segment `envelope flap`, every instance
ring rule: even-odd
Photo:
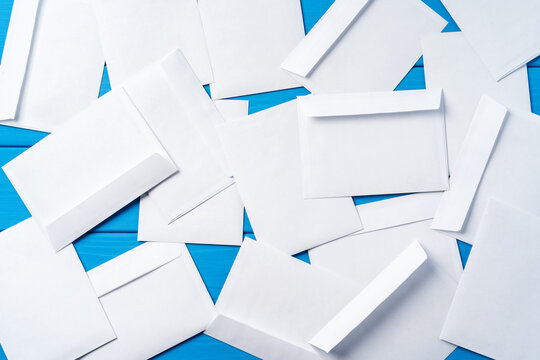
[[[289,55],[281,65],[282,68],[305,78],[320,61],[333,45],[340,38],[371,0],[340,0],[334,2],[322,17],[306,36]]]
[[[316,334],[310,341],[311,344],[328,353],[367,318],[411,276],[427,259],[426,253],[418,241],[415,241],[406,249],[376,277]]]
[[[137,279],[178,258],[182,256],[183,251],[187,251],[184,244],[170,243],[146,243],[111,260],[106,263],[87,272],[90,280],[99,298],[119,288],[124,285]]]
[[[74,206],[62,215],[46,224],[42,224],[54,248],[58,251],[72,242],[92,227],[104,220],[118,209],[124,206],[178,170],[171,160],[158,153],[153,153],[141,161],[135,166],[106,184],[98,191],[90,195],[83,201]]]
[[[393,227],[412,223],[433,218],[438,205],[442,196],[442,192],[429,192],[400,196],[385,200],[359,205],[355,206],[357,210],[364,227],[364,229],[356,233],[364,233]]]
[[[489,160],[508,112],[506,108],[484,94],[480,101],[462,146],[450,179],[450,189],[444,192],[437,210],[431,227],[434,229],[450,231],[461,231]]]
[[[269,360],[293,359],[298,360],[316,360],[320,359],[315,352],[312,352],[279,338],[271,335],[263,331],[250,326],[220,313],[215,319],[204,333],[219,340],[249,353],[260,358]]]
[[[428,90],[396,91],[341,94],[330,94],[310,95],[298,98],[298,105],[304,115],[310,117],[326,117],[393,113],[421,111],[440,110],[442,103],[442,89],[430,89]]]

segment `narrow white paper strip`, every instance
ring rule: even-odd
[[[353,299],[333,318],[311,339],[310,344],[315,346],[328,353],[348,335],[352,331],[357,327],[406,281],[427,259],[427,254],[416,240],[404,251],[366,287]]]
[[[304,96],[299,98],[299,103],[301,103],[303,114],[310,117],[329,117],[355,115],[382,114],[404,112],[435,110],[441,109],[442,103],[442,88],[434,88],[427,90],[395,91],[337,94],[321,94]]]
[[[356,206],[359,216],[365,228],[357,233],[364,233],[425,220],[433,218],[443,193],[441,192],[430,192],[426,193],[420,193],[396,197],[389,199]]]
[[[308,75],[314,67],[347,29],[370,0],[345,0],[341,1],[336,1],[327,11],[315,26],[288,56],[282,64],[282,68],[304,77]]]
[[[14,120],[16,116],[29,58],[40,0],[15,0],[13,6],[10,22],[2,57],[0,68],[0,120]]]
[[[433,229],[452,231],[457,231],[461,230],[478,187],[498,136],[507,114],[507,109],[489,97],[484,95],[481,99],[460,152],[454,169],[450,178],[450,189],[444,192],[432,224]]]

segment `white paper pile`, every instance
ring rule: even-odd
[[[149,359],[201,332],[262,359],[339,360],[444,360],[458,345],[496,359],[538,359],[536,342],[540,334],[539,292],[540,232],[540,117],[531,113],[526,62],[540,54],[540,3],[536,0],[442,0],[464,33],[440,34],[447,22],[420,0],[336,0],[309,33],[305,36],[301,0],[15,0],[0,69],[0,118],[2,124],[53,132],[2,168],[32,216],[0,234],[0,344],[9,359]],[[141,245],[85,273],[72,243],[136,198],[140,198],[138,238]],[[185,243],[241,246],[215,306]],[[253,114],[245,100],[227,98],[302,86],[313,93]],[[423,54],[427,90],[392,91]],[[114,90],[97,99],[105,60]],[[456,238],[474,245],[464,272]],[[399,194],[399,196],[355,206],[353,196]],[[257,240],[243,239],[244,205]],[[290,256],[308,250],[311,264]]]

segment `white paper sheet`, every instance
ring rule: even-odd
[[[351,198],[304,200],[302,192],[301,165],[296,101],[292,101],[225,124],[219,128],[224,149],[235,177],[237,186],[258,240],[272,245],[290,254],[297,253],[362,229],[361,223]]]
[[[401,196],[384,200],[358,205],[356,207],[364,228],[364,229],[356,233],[363,233],[382,229],[399,225],[403,225],[433,218],[442,196],[443,192],[433,192],[431,193],[420,193]]]
[[[131,76],[169,53],[174,49],[179,48],[185,56],[202,84],[207,84],[214,81],[198,7],[197,0],[96,0],[94,2],[101,40],[111,84],[113,88],[120,85]]]
[[[176,167],[122,88],[106,94],[85,110],[61,126],[57,130],[4,166],[3,169],[32,215],[47,235],[55,250],[61,249],[176,171]]]
[[[82,358],[86,360],[91,359],[148,359],[189,338],[205,330],[215,316],[214,305],[185,245],[178,244],[151,243],[142,245],[88,272],[89,278],[97,292],[104,309],[118,338]]]
[[[227,245],[241,245],[243,232],[244,207],[237,190],[236,185],[232,185],[192,210],[169,225],[151,199],[146,195],[141,197],[139,214],[138,235],[138,241],[150,241],[196,243]],[[234,100],[219,100],[214,103],[225,118],[231,120],[248,114],[248,101]]]
[[[314,336],[310,341],[311,344],[328,353],[344,340],[353,330],[359,326],[411,276],[427,259],[427,255],[418,242],[416,240],[407,248],[382,271],[353,299]]]
[[[447,134],[449,165],[451,172],[455,162],[479,100],[484,93],[505,104],[527,111],[531,111],[527,71],[526,67],[522,67],[501,81],[496,82],[461,32],[435,34],[422,38],[424,67],[427,88],[444,88],[445,118]]]
[[[99,41],[96,20],[89,0],[54,0],[26,1],[15,1],[0,69],[0,118],[0,124],[50,132],[89,105],[98,95],[103,71],[104,59]]]
[[[40,0],[34,0],[30,1],[14,1],[10,19],[10,23],[5,41],[0,67],[0,120],[15,119],[23,86],[31,50],[33,37]]]
[[[500,80],[506,76],[524,65],[529,61],[540,55],[540,24],[536,16],[540,11],[540,3],[536,0],[514,0],[510,2],[503,0],[477,0],[473,1],[461,0],[441,0],[452,16],[469,42],[496,80]]]
[[[0,285],[2,289],[0,300],[0,342],[6,355],[10,360],[25,359],[75,359],[112,340],[116,337],[73,247],[69,246],[57,253],[51,248],[37,223],[30,218],[0,233]]]
[[[277,90],[301,86],[279,67],[285,57],[304,36],[301,5],[299,0],[231,0],[227,1],[211,0],[199,0],[200,11],[209,51],[215,82],[210,85],[212,98],[216,99]]]
[[[448,189],[448,171],[442,90],[432,90],[314,95],[299,97],[298,104],[303,180],[303,193],[306,198],[318,198],[363,195],[438,191]]]
[[[393,90],[421,56],[421,36],[432,33],[439,33],[447,23],[420,0],[337,0],[307,35],[286,58],[281,66],[312,93],[334,93],[368,91],[389,91]]]
[[[294,258],[268,245],[245,238],[216,304],[218,316],[205,333],[219,340],[248,352],[253,355],[267,360],[290,359],[319,359],[318,353],[322,353],[307,343],[330,319],[354,297],[359,289],[356,284],[325,270],[312,266]]]
[[[537,189],[540,181],[540,149],[537,145],[540,134],[540,116],[509,108],[504,121],[505,108],[486,96],[480,102],[457,160],[455,169],[450,180],[450,190],[444,194],[431,227],[441,230],[448,230],[452,236],[469,243],[473,243],[482,215],[489,200],[492,196],[510,205],[540,216],[540,194]]]
[[[394,258],[414,241],[418,241],[426,251],[429,259],[411,277],[366,320],[330,353],[333,359],[398,359],[432,360],[446,358],[456,347],[440,340],[438,335],[443,324],[462,270],[458,248],[455,240],[429,228],[429,221],[423,221],[401,225],[404,220],[402,216],[396,216],[392,214],[385,220],[389,227],[367,233],[347,237],[313,249],[309,253],[312,264],[348,278],[361,287],[367,286]],[[370,218],[378,217],[375,211]],[[387,217],[384,213],[380,212],[378,216]]]
[[[215,100],[214,103],[219,111],[223,116],[225,120],[229,121],[248,115],[249,111],[249,100]]]
[[[199,83],[182,53],[177,50],[140,73],[124,84],[127,93],[180,171],[149,191],[149,196],[160,210],[163,217],[169,223],[182,216],[234,183],[230,175],[215,126],[225,121],[212,101]]]
[[[491,199],[486,209],[463,275],[458,287],[441,335],[442,339],[495,359],[506,360],[517,359],[530,360],[538,358],[537,350],[538,338],[540,334],[540,315],[538,311],[538,300],[540,296],[537,285],[540,278],[538,267],[538,254],[540,250],[540,218]]]

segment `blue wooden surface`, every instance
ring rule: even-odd
[[[76,241],[75,246],[85,268],[89,270],[139,245],[136,239],[138,211],[138,201],[135,201]],[[216,300],[238,251],[238,247],[201,245],[188,245],[189,250],[214,301]],[[254,359],[254,357],[202,334],[201,334],[159,355],[157,359]],[[0,126],[0,166],[6,163],[47,135],[46,133]],[[0,231],[5,229],[29,217],[29,213],[9,182],[4,173],[0,171]],[[240,97],[250,100],[250,114],[292,99],[299,95],[308,94],[307,90],[299,88],[250,96]],[[306,32],[310,29],[333,2],[333,0],[302,0],[302,7]],[[540,113],[540,57],[528,64],[532,107],[534,112]],[[425,83],[421,58],[395,90],[420,89],[425,88]],[[3,48],[13,0],[0,0],[0,53]],[[442,16],[449,22],[444,31],[458,31],[459,29],[439,0],[422,0]],[[478,360],[487,358],[458,347],[447,359],[452,360]],[[472,246],[462,242],[457,241],[464,266]],[[354,198],[357,204],[380,200],[389,196],[375,196],[371,197]],[[100,95],[106,93],[110,88],[105,68]],[[244,227],[246,236],[255,237],[246,215]],[[297,255],[300,259],[309,262],[307,253]],[[6,359],[0,347],[0,360]]]

